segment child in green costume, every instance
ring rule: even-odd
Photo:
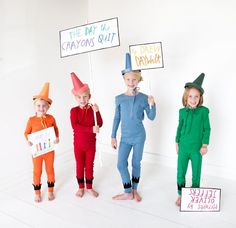
[[[203,102],[203,95],[204,91],[202,87],[202,83],[205,75],[203,73],[198,76],[198,78],[192,82],[190,82],[185,84],[185,90],[182,98],[182,102],[184,107],[179,110],[179,122],[176,135],[176,150],[178,155],[177,174],[178,197],[176,201],[176,205],[180,207],[181,201],[181,190],[183,186],[184,188],[186,182],[185,178],[188,166],[189,160],[191,161],[192,169],[192,187],[200,187],[200,183],[202,160],[202,156],[206,154],[208,150],[207,145],[208,147],[209,141],[210,133],[209,108],[202,106]]]

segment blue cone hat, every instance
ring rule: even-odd
[[[132,69],[131,58],[130,53],[126,53],[126,60],[125,69],[121,71],[122,75],[126,74],[127,73],[133,71]],[[140,70],[139,71],[140,73]]]

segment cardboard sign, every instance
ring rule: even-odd
[[[187,212],[219,212],[220,210],[221,189],[213,188],[182,188],[182,192],[181,201],[180,211]]]
[[[120,45],[118,25],[118,18],[114,18],[101,21],[80,26],[64,30],[59,32],[60,34],[60,51],[61,57],[64,57],[82,53],[118,46]]]
[[[151,43],[135,45],[131,45],[129,46],[131,58],[132,69],[135,70],[141,70],[157,68],[163,68],[164,66],[163,59],[162,46],[161,42],[154,42],[156,43]]]
[[[34,144],[31,147],[31,152],[33,157],[36,157],[54,150],[55,146],[54,141],[56,138],[55,134],[54,127],[50,127],[43,130],[39,131],[38,131],[28,135],[28,140]]]

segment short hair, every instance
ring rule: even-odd
[[[203,103],[203,94],[202,96],[201,91],[194,87],[186,87],[183,94],[182,99],[182,103],[185,108],[187,105],[187,101],[189,94],[190,89],[194,88],[198,90],[200,94],[200,99],[198,104],[197,107],[201,106]]]

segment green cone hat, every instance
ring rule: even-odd
[[[203,90],[202,85],[205,75],[206,74],[202,73],[192,82],[190,82],[186,83],[184,88],[189,87],[193,87],[199,90],[202,95],[204,92],[204,88]]]

